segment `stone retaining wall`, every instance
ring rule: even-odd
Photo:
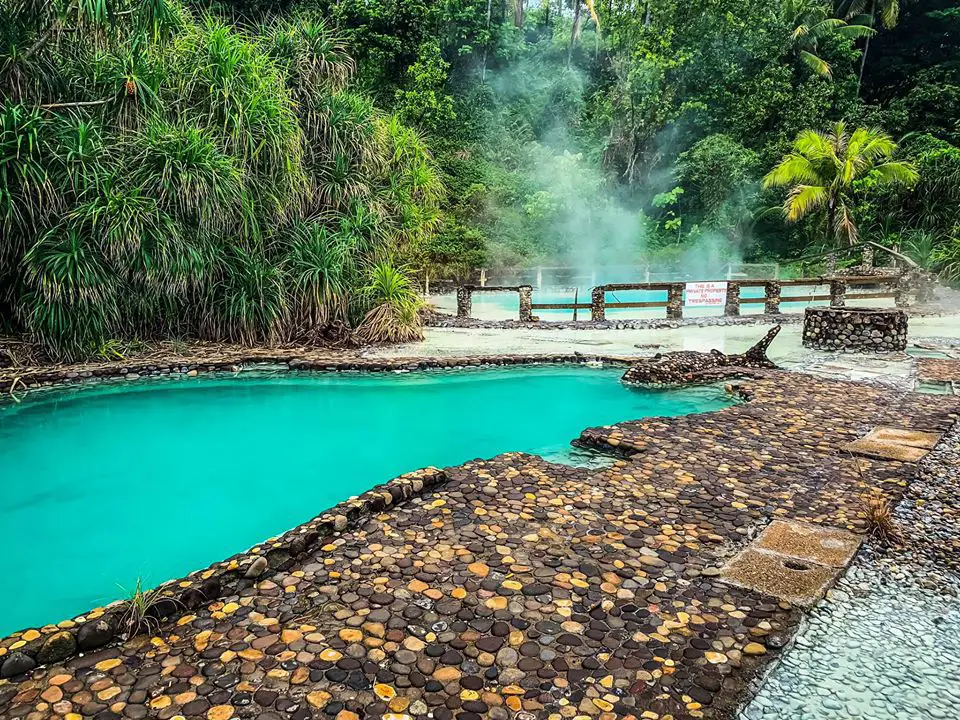
[[[807,308],[804,315],[803,344],[806,347],[830,351],[857,352],[888,352],[903,351],[906,347],[908,322],[906,313],[901,310],[858,308],[822,308]]]

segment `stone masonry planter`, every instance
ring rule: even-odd
[[[902,351],[906,348],[908,320],[906,313],[901,310],[889,309],[833,307],[817,307],[805,309],[802,343],[805,347],[829,351],[852,352],[889,352]]]

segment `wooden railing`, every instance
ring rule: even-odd
[[[831,306],[840,307],[848,300],[894,299],[898,306],[906,304],[907,284],[898,275],[864,275],[862,276],[809,278],[793,280],[734,280],[709,281],[726,285],[726,293],[723,308],[725,316],[739,316],[742,304],[764,304],[765,314],[779,314],[781,302],[812,302],[829,301]],[[482,287],[469,285],[459,287],[457,293],[458,317],[469,317],[472,311],[472,292],[517,291],[520,299],[519,318],[521,322],[534,322],[533,310],[589,310],[591,321],[604,321],[606,309],[638,309],[665,308],[667,319],[681,319],[683,314],[686,283],[680,282],[660,283],[606,284],[592,288],[590,303],[533,303],[531,285]],[[617,291],[667,291],[666,301],[606,302],[606,294]],[[809,287],[813,289],[829,285],[830,292],[782,296],[783,287]],[[764,297],[749,298],[740,297],[743,287],[764,287]],[[849,291],[850,286],[870,286],[873,292]]]

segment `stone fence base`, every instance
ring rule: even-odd
[[[901,310],[833,307],[818,307],[805,310],[802,342],[805,347],[831,351],[856,352],[887,352],[902,351],[906,348],[908,322],[906,313]]]

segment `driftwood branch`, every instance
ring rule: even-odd
[[[102,99],[100,100],[52,103],[48,104],[40,105],[40,109],[48,110],[81,107],[101,106],[111,101],[109,99]]]

